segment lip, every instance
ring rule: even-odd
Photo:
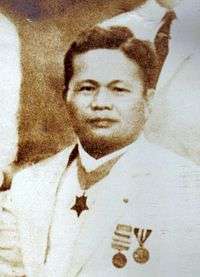
[[[98,118],[100,117],[96,118],[89,119],[89,123],[96,127],[104,128],[111,127],[113,124],[118,122],[118,120],[110,118]]]

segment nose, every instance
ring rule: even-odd
[[[112,110],[113,106],[111,97],[108,90],[105,88],[100,88],[99,90],[94,96],[91,103],[91,108],[94,110]]]

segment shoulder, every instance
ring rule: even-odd
[[[148,141],[147,139],[143,138],[141,142],[137,146],[137,150],[138,151],[134,150],[134,144],[133,147],[133,151],[130,149],[128,156],[129,156],[129,160],[130,164],[135,163],[135,159],[140,166],[141,167],[146,168],[150,172],[167,175],[175,176],[179,176],[186,177],[187,175],[196,178],[200,177],[200,167],[192,161],[184,157],[179,155],[174,152],[159,145]]]
[[[37,163],[30,165],[20,171],[16,174],[14,179],[25,178],[27,175],[27,178],[30,178],[31,175],[38,175],[41,173],[42,173],[51,168],[53,170],[54,170],[67,163],[68,159],[69,156],[74,146],[74,145],[67,147],[54,155]]]
[[[176,153],[171,150],[166,148],[163,146],[158,145],[151,143],[151,146],[153,150],[154,155],[153,156],[154,159],[159,162],[160,166],[164,167],[171,172],[178,173],[182,173],[186,172],[190,175],[191,175],[196,172],[196,173],[200,174],[200,166],[199,166],[189,159],[186,158]]]
[[[24,208],[24,205],[29,206],[35,205],[34,204],[35,199],[40,199],[48,195],[54,195],[55,191],[58,184],[58,181],[65,169],[67,164],[70,151],[72,147],[67,148],[53,156],[28,167],[18,172],[14,177],[12,181],[11,190],[11,196],[14,207],[14,209],[19,210]]]

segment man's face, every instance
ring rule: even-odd
[[[74,73],[69,85],[67,100],[68,108],[74,129],[81,142],[89,141],[92,143],[110,143],[115,145],[118,149],[132,142],[139,134],[145,122],[144,109],[145,102],[143,96],[144,87],[140,70],[138,65],[126,57],[120,50],[104,49],[98,49],[89,51],[85,53],[77,55],[74,59]]]

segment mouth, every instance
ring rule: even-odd
[[[106,128],[110,127],[114,124],[118,122],[116,119],[108,118],[92,118],[94,119],[90,119],[89,122],[92,126],[99,128]]]

